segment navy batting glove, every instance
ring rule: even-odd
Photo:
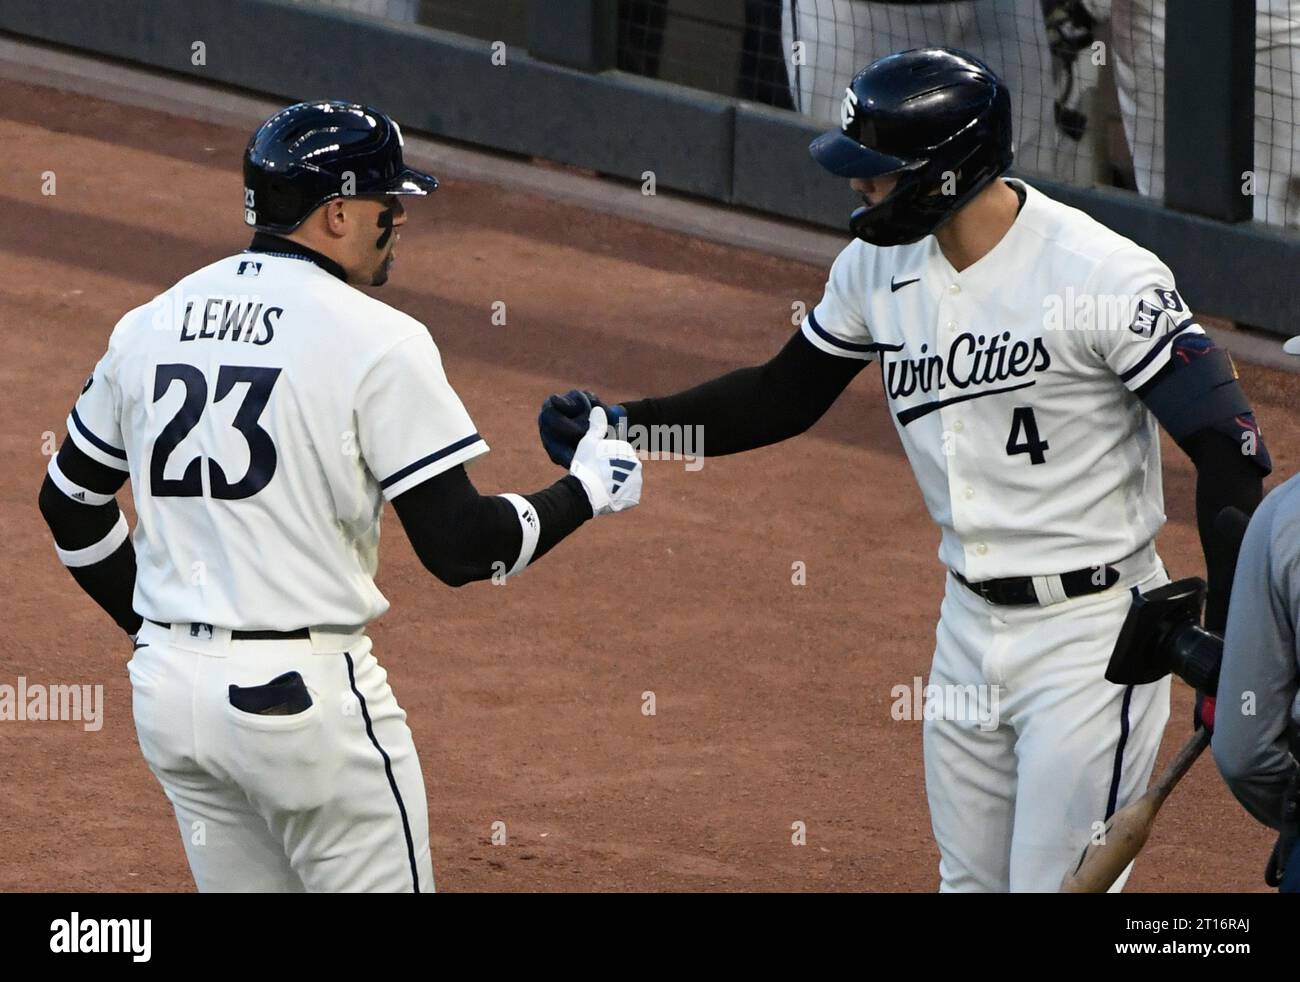
[[[593,393],[583,390],[571,390],[563,395],[551,395],[544,401],[538,421],[541,441],[550,459],[559,466],[569,468],[577,445],[587,432],[590,411],[594,406],[605,409],[609,425],[617,430],[621,419],[627,416],[622,406],[607,406]]]
[[[587,431],[591,402],[584,392],[572,390],[564,395],[553,394],[544,401],[538,420],[539,431],[542,444],[552,462],[566,469],[570,466],[576,447]]]
[[[614,431],[611,438],[620,439],[627,439],[623,432],[627,415],[625,408],[621,404],[607,405],[596,395],[588,390],[583,390],[580,394],[586,397],[592,407],[598,407],[605,410],[608,427]]]

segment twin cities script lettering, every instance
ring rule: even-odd
[[[990,337],[964,332],[953,339],[946,353],[928,353],[929,344],[921,344],[919,358],[888,357],[882,351],[883,371],[887,394],[891,400],[904,399],[918,392],[924,394],[955,391],[959,393],[901,411],[898,418],[904,424],[950,403],[994,394],[1034,384],[1033,380],[1014,385],[985,388],[969,392],[973,387],[988,386],[1046,370],[1052,362],[1041,337],[1011,342],[1010,331]]]
[[[196,301],[190,301],[186,304],[180,328],[180,342],[209,339],[250,342],[259,346],[267,344],[274,338],[274,323],[284,314],[284,309],[276,306],[265,307],[259,302],[214,297],[205,299],[200,313],[195,313]]]

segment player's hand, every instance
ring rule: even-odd
[[[569,470],[583,485],[595,516],[621,511],[633,507],[639,503],[642,488],[642,466],[634,448],[626,441],[606,439],[607,419],[604,407],[597,406],[589,409],[587,430],[573,453]]]
[[[1216,701],[1214,697],[1205,695],[1198,691],[1196,695],[1193,718],[1194,728],[1204,727],[1209,733],[1213,734],[1215,718]]]
[[[621,406],[607,406],[592,392],[581,390],[571,390],[563,395],[551,395],[544,402],[538,419],[539,431],[542,443],[552,461],[562,467],[569,468],[576,448],[587,432],[590,411],[595,406],[605,410],[609,424],[616,426],[625,414]]]

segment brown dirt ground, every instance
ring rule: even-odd
[[[934,554],[938,542],[882,405],[878,373],[866,371],[809,437],[688,472],[678,463],[650,464],[644,505],[584,530],[533,572],[506,585],[449,590],[425,574],[390,516],[379,583],[394,605],[372,632],[424,760],[436,876],[441,890],[934,890],[938,869],[922,787],[921,724],[889,719],[890,688],[927,672],[943,578]],[[0,528],[7,552],[0,681],[103,683],[107,705],[103,730],[86,734],[77,723],[0,723],[0,890],[192,890],[171,809],[140,757],[131,720],[127,644],[61,569],[34,504],[44,468],[43,433],[63,434],[65,415],[117,318],[185,274],[246,244],[237,164],[248,134],[23,84],[0,81],[2,299],[0,303]],[[452,380],[495,450],[474,472],[483,490],[543,487],[556,475],[536,443],[535,414],[545,393],[581,384],[617,398],[671,389],[770,354],[790,334],[791,301],[817,302],[825,271],[640,226],[485,184],[449,179],[435,197],[414,207],[385,300],[426,322],[441,348]],[[1271,837],[1236,805],[1206,758],[1172,798],[1130,883],[1132,891],[1258,890]],[[1300,462],[1295,377],[1243,367],[1281,477]],[[1175,449],[1166,455],[1170,520],[1159,547],[1175,576],[1199,572],[1189,465]],[[1190,691],[1179,683],[1162,761],[1189,733]],[[509,845],[489,845],[490,823],[507,822]],[[491,325],[492,301],[507,301],[508,325]],[[791,563],[807,563],[807,587],[791,586]],[[793,821],[806,822],[808,846],[791,846]],[[57,195],[41,196],[43,171],[57,174]],[[657,694],[657,716],[639,712],[645,690]]]

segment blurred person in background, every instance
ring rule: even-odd
[[[1300,229],[1300,93],[1300,0],[1256,0],[1256,84],[1254,220]],[[1164,200],[1164,77],[1166,0],[1111,0],[1111,29],[1115,77],[1125,132],[1133,158],[1137,186],[1140,194]]]
[[[1217,697],[1209,724],[1213,727],[1212,746],[1216,764],[1235,797],[1254,818],[1280,833],[1266,872],[1266,882],[1284,892],[1300,892],[1300,794],[1298,759],[1300,755],[1300,646],[1297,642],[1297,617],[1300,612],[1300,475],[1296,475],[1267,495],[1251,519],[1239,555],[1234,576]],[[1300,336],[1286,342],[1286,352],[1300,356]]]

